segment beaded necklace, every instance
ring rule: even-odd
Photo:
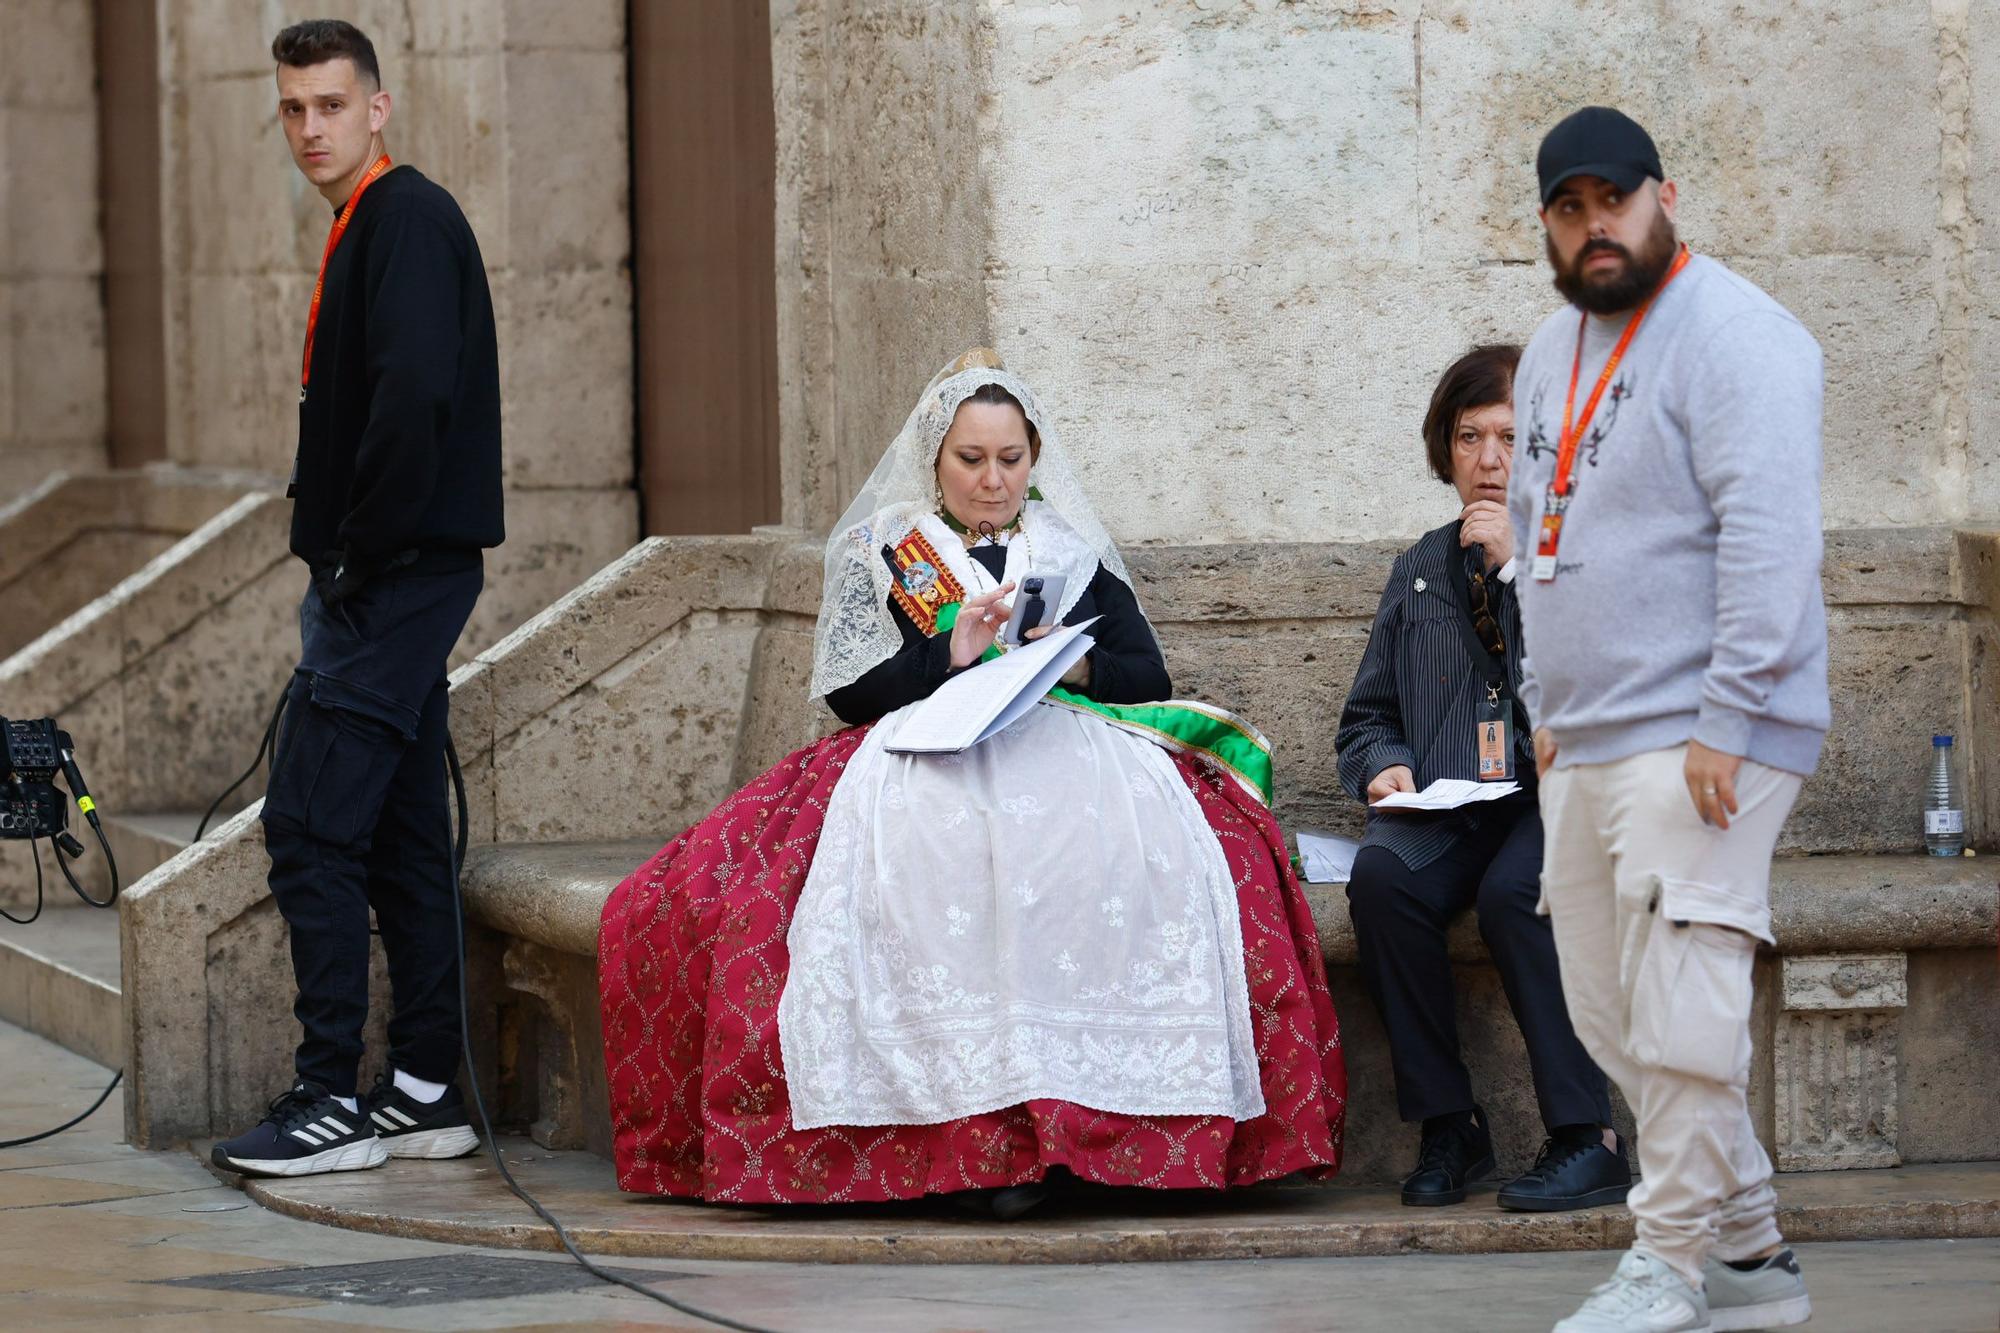
[[[1024,524],[1025,504],[1006,525],[997,529],[991,524],[983,522],[976,528],[969,528],[954,517],[941,503],[937,511],[942,522],[955,534],[961,537],[974,539],[965,543],[968,553],[980,539],[1004,546],[1012,543],[1002,543],[998,539],[1002,532],[1016,536],[1022,541],[1027,559],[1027,566],[1030,571],[1034,569],[1032,539]],[[1039,493],[1031,488],[1029,495],[1031,499],[1040,499]]]

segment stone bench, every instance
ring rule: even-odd
[[[2000,914],[2000,865],[1909,856],[1782,857],[1773,868],[1774,927],[1782,943],[1759,963],[1752,1109],[1782,1170],[2000,1157],[2000,1135],[1977,1108],[2000,1070],[2000,1031],[1991,1000],[1995,923]],[[487,930],[508,1002],[526,1009],[503,1020],[500,1068],[515,1071],[522,1102],[535,1108],[534,1135],[546,1146],[610,1151],[595,964],[599,916],[610,891],[665,840],[482,845],[468,856],[464,883],[468,913]],[[1405,1168],[1411,1136],[1395,1115],[1380,1025],[1353,969],[1356,945],[1341,885],[1307,888],[1339,1006],[1350,1076],[1349,1176],[1363,1180],[1392,1179]],[[1503,1167],[1525,1164],[1541,1135],[1520,1041],[1469,914],[1452,932],[1452,953],[1460,968],[1460,1020],[1469,1062],[1493,1118]]]
[[[1935,1161],[2000,1157],[2000,1129],[1952,1106],[1957,1091],[1982,1089],[2000,1050],[1988,951],[1938,943],[1985,931],[1993,913],[1975,902],[1960,915],[1930,899],[1922,857],[1918,802],[1932,731],[1956,732],[1966,755],[1968,839],[1989,847],[2000,834],[2000,620],[2000,532],[1887,528],[1828,533],[1825,572],[1834,727],[1818,774],[1806,784],[1779,847],[1824,882],[1814,908],[1793,914],[1785,964],[1770,959],[1762,991],[1787,1000],[1760,1013],[1766,1050],[1795,1037],[1837,1072],[1777,1083],[1764,1062],[1757,1110],[1783,1161],[1823,1152],[1844,1161]],[[471,839],[478,844],[545,844],[640,838],[591,873],[600,889],[772,763],[835,724],[807,695],[821,572],[821,542],[783,529],[745,536],[648,538],[452,676],[452,724],[468,788]],[[1357,833],[1361,811],[1337,784],[1331,738],[1398,542],[1328,542],[1138,546],[1127,553],[1136,589],[1158,631],[1178,693],[1235,710],[1263,727],[1277,755],[1278,815],[1286,827]],[[234,1132],[289,1074],[291,980],[255,821],[245,816],[135,885],[124,905],[129,1129],[139,1144]],[[604,1143],[597,1070],[592,945],[597,904],[570,901],[566,851],[539,860],[541,880],[488,888],[482,860],[478,909],[504,927],[476,926],[472,1016],[511,1063],[498,1067],[507,1113],[539,1117],[549,1134]],[[1508,1162],[1524,1161],[1539,1140],[1512,1018],[1469,924],[1456,938],[1465,1049]],[[1341,894],[1323,889],[1316,899],[1348,1040],[1354,1173],[1381,1178],[1403,1166],[1379,1029],[1353,973]],[[1932,1042],[1931,1012],[1939,1034],[1891,1124],[1875,1113],[1878,1072],[1864,1055]],[[1828,953],[1861,953],[1910,962],[1795,964]],[[1884,871],[1836,869],[1848,855],[1882,855]],[[575,1072],[544,1097],[542,1070]],[[591,1056],[564,1049],[552,1032],[572,1035]],[[1899,1028],[1868,1016],[1901,1012]]]

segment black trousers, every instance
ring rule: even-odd
[[[480,592],[483,576],[476,554],[469,567],[383,575],[331,608],[309,587],[300,610],[302,654],[291,685],[262,815],[271,863],[269,886],[287,924],[298,995],[293,1011],[304,1031],[296,1056],[296,1071],[336,1095],[354,1096],[367,1016],[371,909],[383,940],[394,1001],[388,1029],[392,1067],[429,1081],[450,1082],[459,1066],[458,979],[445,744],[448,736],[446,661]]]
[[[1463,838],[1420,871],[1412,871],[1392,851],[1366,845],[1356,857],[1347,891],[1363,977],[1387,1030],[1400,1115],[1410,1122],[1474,1107],[1470,1076],[1461,1057],[1453,978],[1446,945],[1447,926],[1460,912],[1472,907],[1527,1047],[1539,1108],[1546,1126],[1611,1123],[1607,1081],[1577,1039],[1565,1005],[1549,919],[1535,915],[1542,858],[1542,822],[1533,802],[1510,802],[1481,811]]]

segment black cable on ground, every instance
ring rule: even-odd
[[[33,1143],[52,1137],[73,1127],[89,1117],[101,1107],[122,1080],[123,1072],[121,1068],[89,1108],[63,1125],[34,1135],[8,1140],[0,1140],[0,1149],[8,1149]]]
[[[197,842],[201,840],[209,823],[226,800],[254,775],[269,753],[274,753],[274,739],[289,697],[289,683],[280,692],[278,701],[250,766],[218,796],[203,815],[192,840]]]
[[[0,916],[17,925],[28,925],[37,920],[43,911],[44,901],[44,889],[43,868],[39,858],[39,850],[33,837],[29,841],[36,877],[36,904],[33,912],[27,917],[16,917],[0,907]]]
[[[455,923],[459,966],[460,1027],[466,1079],[491,1158],[509,1189],[551,1227],[563,1248],[584,1270],[603,1281],[618,1285],[691,1317],[744,1333],[776,1333],[771,1329],[739,1321],[687,1304],[662,1292],[599,1266],[576,1247],[561,1222],[516,1180],[508,1168],[489,1119],[478,1080],[469,1028],[469,1003],[466,979],[468,966],[460,872],[469,842],[469,809],[461,767],[455,749],[447,735],[446,754],[457,812],[457,826],[453,841],[452,861]]]

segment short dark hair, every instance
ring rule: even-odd
[[[1023,415],[1032,458],[1038,459],[1041,441],[1035,423],[1017,397],[997,382],[984,383],[964,401],[996,405],[1010,405],[1021,411]]]
[[[336,19],[312,19],[293,24],[281,31],[272,42],[271,52],[278,65],[303,68],[342,58],[351,60],[357,72],[375,88],[381,87],[380,69],[373,43],[364,33],[350,23]]]
[[[1453,481],[1453,440],[1458,422],[1463,412],[1512,401],[1512,381],[1523,349],[1514,344],[1497,343],[1475,346],[1447,368],[1433,391],[1422,427],[1430,469],[1438,479],[1450,485]]]

